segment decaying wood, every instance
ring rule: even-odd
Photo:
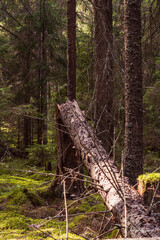
[[[62,123],[66,126],[65,131],[67,131],[73,142],[76,149],[80,152],[82,159],[83,163],[87,169],[94,182],[95,182],[101,186],[102,190],[98,190],[107,207],[114,215],[120,225],[123,237],[127,229],[127,237],[135,238],[142,237],[160,237],[160,227],[156,219],[152,216],[148,216],[146,207],[145,207],[141,198],[137,191],[131,188],[128,183],[128,179],[125,177],[123,182],[120,174],[117,168],[112,160],[106,152],[102,146],[100,141],[98,140],[89,124],[87,122],[84,115],[81,111],[76,101],[72,102],[68,101],[63,104],[58,106],[60,116]],[[124,193],[122,190],[124,186],[125,192],[125,196],[127,212],[126,217],[128,219],[125,219],[124,208]]]
[[[53,192],[57,197],[58,194],[59,198],[63,193],[61,182],[64,176],[69,175],[68,169],[73,169],[77,171],[77,177],[71,177],[73,178],[67,177],[65,179],[66,192],[67,198],[68,198],[72,196],[80,196],[80,195],[84,190],[84,186],[82,180],[81,182],[82,176],[80,176],[78,172],[81,172],[81,165],[82,165],[81,161],[81,157],[79,153],[74,146],[72,140],[66,130],[66,128],[63,123],[61,118],[60,117],[58,109],[57,108],[57,113],[56,120],[58,127],[57,132],[58,152],[57,170],[56,172],[57,176],[56,177],[51,185],[51,188]]]

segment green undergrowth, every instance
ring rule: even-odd
[[[144,155],[144,171],[147,172],[155,172],[159,169],[160,163],[160,157],[159,152],[155,152],[153,151],[147,150]]]
[[[39,240],[40,239],[66,239],[66,223],[64,215],[65,215],[63,199],[56,198],[48,189],[54,176],[44,175],[29,171],[17,171],[20,167],[15,170],[11,163],[8,164],[10,165],[0,164],[0,239],[24,239],[28,240],[33,239]],[[69,239],[83,239],[88,236],[92,238],[96,237],[97,232],[100,227],[103,217],[103,213],[97,213],[106,209],[99,195],[95,194],[79,201],[73,200],[67,200],[69,219]],[[63,216],[59,218],[52,218],[61,212]],[[117,233],[112,232],[108,238],[113,238]],[[110,216],[107,212],[105,216]]]

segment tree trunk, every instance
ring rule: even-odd
[[[124,21],[125,43],[125,140],[124,163],[124,173],[129,179],[130,184],[134,186],[137,182],[137,176],[143,173],[143,108],[142,85],[142,64],[141,41],[141,1],[137,0],[133,1],[125,0],[124,5]]]
[[[46,37],[47,33],[46,28],[46,4],[45,0],[41,0],[40,3],[39,7],[40,9],[40,14],[41,30],[38,37],[38,52],[39,58],[38,77],[38,110],[40,114],[40,119],[36,120],[38,121],[38,143],[44,145],[42,144],[47,144],[47,126],[46,122],[47,114],[47,68],[46,70],[47,62],[47,56]],[[44,118],[43,120],[41,119]]]
[[[106,0],[108,1],[100,0],[94,0],[95,35],[95,74],[96,78],[95,91],[95,98],[94,119],[95,123],[94,123],[96,131],[99,137],[102,141],[103,145],[108,152],[112,152],[113,140],[113,92],[113,47],[112,24],[112,0]]]
[[[60,116],[59,110],[57,108],[57,118],[56,120],[58,128],[57,130],[58,150],[57,174],[57,176],[53,183],[51,187],[53,191],[53,192],[57,192],[57,187],[59,188],[59,192],[58,194],[62,196],[63,192],[62,191],[62,187],[60,190],[59,186],[61,185],[61,182],[62,178],[58,176],[65,174],[69,175],[69,171],[67,170],[75,169],[76,172],[81,172],[81,157],[78,150],[74,148],[74,144],[73,144],[72,140],[66,131],[66,130],[65,126],[64,126]],[[84,189],[82,181],[76,180],[76,176],[75,178],[67,178],[66,176],[66,190],[67,198],[69,198],[72,196],[80,196]],[[77,177],[81,179],[82,177],[78,175]]]
[[[67,101],[67,102],[63,104],[58,106],[59,112],[59,117],[61,120],[61,124],[67,127],[63,127],[63,131],[68,134],[72,141],[76,150],[80,152],[83,163],[87,169],[93,179],[93,182],[99,186],[98,190],[108,208],[114,215],[119,223],[120,223],[122,235],[126,237],[151,237],[160,236],[159,226],[155,218],[147,215],[147,210],[144,206],[142,200],[137,191],[130,187],[127,178],[122,179],[118,170],[113,161],[106,152],[90,127],[76,102]],[[124,202],[126,202],[127,213],[125,219],[125,206]],[[58,127],[61,127],[60,123]],[[125,201],[123,200],[125,195]],[[127,235],[124,233],[127,232]]]
[[[51,187],[53,191],[60,185],[61,178],[58,177],[59,175],[66,174],[69,169],[75,169],[80,172],[82,171],[80,164],[81,164],[79,152],[74,148],[74,145],[69,135],[65,133],[65,128],[63,125],[61,118],[59,118],[59,110],[57,113],[57,123],[59,128],[57,132],[58,142],[58,158],[57,177]],[[67,3],[67,51],[68,49],[67,56],[67,95],[68,99],[72,101],[76,98],[76,0],[68,0]],[[76,178],[66,178],[66,183],[67,197],[80,195],[84,190],[83,186],[82,181],[76,180]],[[82,178],[79,174],[77,178]],[[62,189],[60,189],[60,194],[62,194]]]
[[[67,0],[67,96],[69,100],[72,100],[76,99],[76,0]]]
[[[41,93],[41,112],[43,116],[44,120],[42,120],[42,140],[43,138],[42,144],[47,144],[47,126],[46,122],[47,114],[47,68],[46,70],[47,62],[47,57],[46,40],[47,35],[46,26],[46,0],[43,0],[42,3],[42,39],[42,59],[43,69],[41,70],[42,74],[42,78]]]
[[[31,90],[30,81],[31,73],[30,75],[31,65],[31,54],[30,49],[25,49],[24,52],[24,62],[23,66],[24,70],[23,74],[24,82],[24,104],[28,105],[29,103],[30,105],[30,100]],[[31,144],[31,120],[29,116],[24,116],[24,148],[28,148]],[[30,38],[30,33],[28,29],[27,28],[27,33],[26,31],[27,37],[27,44],[29,44]],[[28,24],[30,24],[30,22],[27,22],[27,19],[26,22]]]

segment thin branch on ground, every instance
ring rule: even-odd
[[[152,213],[151,212],[152,207],[153,209],[154,200],[158,190],[160,183],[160,178],[159,178],[156,188],[153,195],[151,203],[148,210],[148,214]]]
[[[65,180],[63,180],[63,190],[64,200],[65,210],[66,224],[66,240],[68,240],[68,226],[69,228],[68,219],[68,210],[67,206],[66,191]]]
[[[34,224],[33,224],[29,226],[33,228],[34,228],[42,233],[46,236],[51,238],[55,240],[58,240],[55,238],[51,235],[47,233],[46,233],[40,229],[38,225]]]
[[[125,229],[125,236],[123,237],[127,238],[127,205],[126,198],[125,189],[124,174],[124,155],[122,150],[121,162],[122,176],[122,187],[124,199],[124,220],[125,218],[124,222],[125,226],[124,225]]]
[[[106,223],[101,231],[102,232],[98,234],[100,235],[104,232],[106,228],[109,224],[111,221],[113,217],[113,215],[108,219],[107,223]]]
[[[71,217],[73,217],[81,215],[91,215],[94,214],[92,215],[96,214],[94,215],[99,214],[100,214],[104,213],[104,217],[106,213],[110,212],[108,209],[108,211],[104,211],[90,212],[85,212],[73,214],[68,214],[68,218]],[[57,215],[53,217],[50,217],[49,220],[55,219],[58,218],[63,218],[67,215],[62,214],[64,215],[58,215],[57,217]]]
[[[103,233],[92,240],[96,240],[96,239],[101,237],[115,230],[119,229],[120,228],[116,227],[114,228],[113,228],[109,230],[108,231]]]

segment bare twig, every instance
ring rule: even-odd
[[[71,217],[73,217],[81,215],[89,215],[96,214],[100,214],[104,213],[104,217],[106,213],[111,211],[109,211],[108,209],[108,211],[104,211],[90,212],[85,212],[73,214],[68,214],[68,218]],[[50,217],[49,220],[55,219],[58,218],[63,218],[67,215],[61,214],[63,215],[58,215],[57,217],[57,215],[53,217]]]
[[[160,183],[160,177],[159,180],[157,184],[156,188],[153,195],[151,203],[148,210],[148,214],[150,214],[151,210],[153,207],[155,197],[159,187]]]
[[[19,40],[24,43],[22,40],[23,39],[21,39],[15,34],[9,30],[4,27],[5,26],[0,25],[0,29],[1,28],[12,35],[13,36]]]
[[[113,214],[108,220],[106,224],[104,226],[101,232],[100,234],[99,232],[99,235],[103,233],[104,232],[106,228],[109,224],[111,221],[113,217]]]
[[[114,228],[113,228],[109,230],[106,232],[105,232],[98,236],[96,238],[99,238],[115,230],[119,229],[120,228],[116,227]],[[95,238],[94,239],[95,240]]]
[[[125,190],[124,175],[124,155],[122,150],[122,155],[121,159],[122,157],[121,161],[122,175],[122,185],[124,200],[124,215],[125,221],[124,220],[125,223],[125,227],[124,225],[125,229],[125,236],[123,237],[127,238],[127,208],[126,197]]]
[[[46,233],[40,229],[38,225],[34,224],[33,224],[29,226],[33,228],[34,228],[39,231],[41,232],[46,236],[51,238],[55,240],[58,240],[51,235],[47,233]]]
[[[66,223],[66,240],[68,240],[68,226],[69,228],[68,219],[68,210],[67,206],[66,193],[65,180],[63,180],[63,189],[64,199],[65,209]]]

